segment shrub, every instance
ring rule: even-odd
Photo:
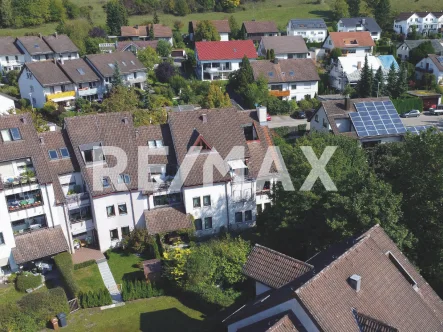
[[[92,265],[96,264],[96,261],[94,260],[90,260],[77,264],[74,265],[74,270],[76,270]]]
[[[40,329],[35,320],[31,316],[26,313],[21,311],[17,304],[13,303],[0,305],[0,332],[9,332],[32,331],[36,331]]]
[[[299,124],[297,130],[298,128],[298,132],[301,134],[304,134],[306,132],[307,124]]]
[[[423,102],[421,98],[406,98],[404,99],[393,99],[392,101],[396,109],[399,114],[403,114],[404,113],[414,109],[419,110],[421,113],[423,110]]]
[[[79,298],[80,304],[82,308],[87,308],[98,307],[112,304],[112,298],[109,292],[106,288],[103,288],[98,290],[85,292],[84,293],[80,292],[78,296]]]
[[[37,287],[41,285],[42,283],[42,279],[41,275],[32,275],[34,274],[24,272],[24,273],[18,275],[16,279],[16,287],[18,291],[24,292],[28,289],[32,289]]]
[[[75,281],[73,275],[74,268],[71,255],[67,252],[57,254],[54,258],[55,263],[59,270],[62,278],[65,284],[68,295],[73,298],[77,295],[79,290],[78,286]]]
[[[122,288],[122,297],[124,301],[128,301],[142,298],[146,298],[155,297],[163,295],[163,290],[154,286],[151,282],[143,280],[135,280],[133,281],[123,281]]]
[[[49,320],[57,314],[63,312],[67,314],[69,313],[68,301],[65,293],[63,289],[59,287],[43,292],[36,292],[26,295],[21,299],[17,303],[21,310],[29,316],[33,318],[39,327],[44,328]]]

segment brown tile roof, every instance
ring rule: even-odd
[[[308,49],[304,40],[301,36],[264,36],[261,40],[265,50],[274,49],[275,54],[300,53],[308,53]]]
[[[165,147],[168,147],[168,156],[160,155],[150,155],[148,159],[149,164],[160,164],[177,165],[177,163],[171,135],[168,124],[163,125],[159,125],[143,126],[137,128],[138,135],[136,141],[137,146],[147,146],[149,140],[162,140]]]
[[[312,59],[278,59],[278,64],[268,60],[260,60],[251,62],[254,74],[254,78],[257,79],[261,76],[265,77],[269,83],[294,82],[307,81],[319,81],[320,79],[315,64]],[[272,77],[268,74],[272,72]]]
[[[74,53],[80,51],[77,47],[67,35],[59,34],[57,35],[52,35],[43,37],[43,39],[55,53],[73,52]]]
[[[72,82],[68,77],[59,67],[54,61],[38,61],[40,62],[26,63],[23,68],[21,74],[28,69],[42,86],[45,87],[65,84],[69,84]]]
[[[63,63],[58,62],[58,64],[61,69],[72,81],[76,83],[95,82],[99,81],[101,79],[97,75],[89,65],[82,57],[78,59],[68,60]]]
[[[15,38],[7,36],[5,37],[0,37],[0,55],[21,55],[22,51],[16,46],[15,42]]]
[[[153,25],[154,33],[154,38],[172,38],[173,35],[172,30],[170,27],[162,24],[155,24]]]
[[[37,36],[24,36],[22,37],[18,37],[17,39],[23,46],[30,55],[49,54],[55,53],[53,51],[45,41],[41,38]]]
[[[335,48],[345,48],[366,47],[376,46],[371,36],[370,32],[366,31],[359,31],[357,32],[331,32],[329,34]]]
[[[441,73],[442,71],[443,73],[443,60],[441,63],[438,59],[440,56],[440,58],[443,56],[433,54],[429,54],[428,56],[432,61]]]
[[[313,269],[313,266],[263,246],[256,244],[249,255],[246,263],[243,267],[243,272],[246,276],[250,277],[259,282],[275,289],[280,287],[303,275]]]
[[[186,214],[184,206],[180,205],[181,206],[173,206],[161,208],[157,208],[152,210],[145,210],[144,213],[146,224],[147,231],[151,234],[156,234],[170,232],[182,229],[189,228],[193,227],[190,217]]]
[[[247,33],[278,33],[279,31],[274,21],[244,21],[243,24]]]
[[[146,69],[143,65],[138,59],[132,52],[115,52],[113,53],[99,54],[91,55],[87,55],[85,59],[91,63],[98,70],[102,76],[107,77],[111,77],[114,73],[114,65],[117,61],[121,74],[127,74],[140,71],[146,71]]]
[[[244,327],[237,330],[237,332],[305,332],[307,331],[293,312],[289,310],[262,320],[253,324]]]
[[[157,47],[158,41],[156,40],[143,41],[139,40],[141,41],[118,41],[117,44],[117,51],[126,51],[129,47],[133,46],[137,49],[143,49],[147,47],[150,47],[156,49]]]
[[[138,36],[146,37],[149,35],[148,30],[149,29],[148,26],[140,25],[136,25],[134,26],[122,26],[121,29],[121,36],[125,37],[129,37]]]
[[[15,241],[16,247],[12,249],[12,254],[16,263],[21,264],[35,260],[55,255],[69,250],[69,248],[61,227],[57,226],[58,227],[42,229],[20,235],[15,237]]]
[[[231,31],[228,20],[210,20],[210,21],[215,27],[219,34],[220,33],[231,33]],[[198,21],[191,21],[191,25],[194,32],[197,28],[197,24],[200,22]]]

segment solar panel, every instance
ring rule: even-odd
[[[403,124],[394,106],[391,101],[376,101],[374,102],[368,102],[356,103],[355,106],[357,112],[350,113],[351,120],[359,137],[386,135],[406,133],[406,129]]]
[[[406,127],[406,130],[414,134],[418,134],[422,131],[424,131],[429,130],[427,129],[434,127],[431,125],[426,125],[422,126],[410,126]]]

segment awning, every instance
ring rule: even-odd
[[[229,165],[231,169],[241,169],[248,168],[242,160],[230,160],[232,161],[228,161],[228,165]]]
[[[52,101],[58,103],[56,102],[61,102],[65,101],[74,100],[75,98],[76,97],[68,96],[70,97],[66,97],[56,98],[52,99]]]

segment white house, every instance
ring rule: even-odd
[[[356,32],[331,32],[323,44],[322,48],[323,47],[327,53],[331,52],[334,48],[342,50],[342,55],[352,57],[352,56],[363,57],[367,55],[371,55],[375,45],[374,41],[371,36],[370,32],[366,31],[360,31]]]
[[[223,42],[219,41],[201,42],[195,42],[195,54],[197,63],[196,70],[197,76],[202,80],[226,80],[231,72],[238,70],[243,57],[246,56],[251,60],[257,59],[257,53],[252,40],[238,40],[234,41],[227,41]]]
[[[337,26],[337,32],[349,32],[362,31],[366,31],[370,32],[372,38],[375,42],[380,39],[382,30],[375,20],[370,17],[357,17],[353,18],[342,18],[338,21]]]
[[[0,37],[0,72],[3,77],[8,71],[15,70],[20,70],[24,62],[24,56],[15,43],[15,38],[11,37]]]
[[[211,20],[210,22],[213,24],[220,36],[220,41],[229,41],[229,36],[231,32],[230,26],[228,20]],[[191,41],[194,41],[194,35],[198,25],[199,21],[190,21],[188,25],[188,29],[189,37]]]
[[[443,85],[443,56],[433,54],[429,54],[426,58],[422,59],[415,67],[416,75],[417,79],[421,79],[425,73],[433,74],[435,76],[437,84]]]
[[[423,39],[419,40],[406,40],[397,47],[397,55],[400,59],[404,60],[408,60],[411,51],[419,46],[423,43],[428,41],[431,42],[435,52],[435,54],[439,55],[443,55],[443,40],[434,39],[428,40],[430,39]]]
[[[399,34],[403,34],[407,35],[408,33],[412,32],[412,26],[417,26],[417,32],[427,36],[430,33],[441,33],[443,28],[443,11],[438,12],[405,12],[401,13],[395,18],[394,25],[394,31]]]
[[[256,61],[251,63],[253,69],[255,81],[261,77],[267,78],[270,94],[284,100],[294,100],[298,101],[303,100],[307,94],[313,99],[318,93],[318,82],[320,78],[313,60],[309,59],[287,59],[283,60],[277,58],[273,61],[263,60]]]
[[[17,100],[17,99],[6,94],[4,94],[0,92],[0,115],[10,114],[10,113],[15,111],[15,103]]]
[[[299,35],[306,39],[310,42],[323,42],[327,36],[328,32],[327,26],[323,19],[291,19],[287,26],[287,36],[294,36]]]
[[[267,57],[267,51],[273,50],[276,58],[282,59],[305,58],[309,58],[310,54],[307,48],[306,44],[304,40],[301,36],[297,35],[298,36],[284,36],[266,37],[262,37],[258,48],[258,52],[260,56]]]
[[[329,74],[331,86],[340,91],[344,89],[347,84],[355,86],[360,79],[361,71],[364,65],[365,58],[361,57],[338,57],[338,59],[333,61]],[[375,75],[377,70],[381,67],[384,75],[386,76],[389,71],[392,64],[393,64],[397,71],[400,68],[393,55],[371,56],[367,56],[369,66]]]

